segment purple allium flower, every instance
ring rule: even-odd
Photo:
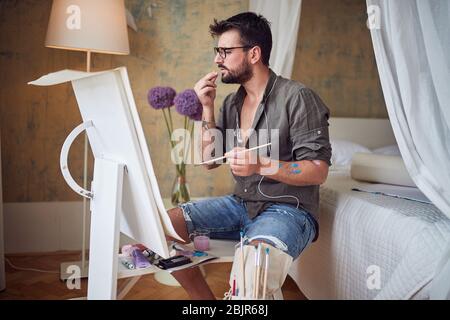
[[[197,115],[202,113],[202,106],[194,90],[192,89],[188,89],[175,96],[174,103],[177,111],[182,115],[191,117],[192,116]]]
[[[155,87],[151,89],[150,89],[148,93],[148,103],[155,109],[162,109],[170,107],[174,104],[174,97],[176,96],[176,92],[173,88],[169,87]]]

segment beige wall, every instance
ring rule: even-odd
[[[85,69],[85,57],[82,53],[44,48],[44,41],[51,4],[50,0],[24,1],[2,0],[0,4],[0,125],[2,134],[4,202],[68,201],[79,200],[78,196],[68,188],[59,171],[59,154],[64,139],[81,120],[70,84],[47,88],[27,86],[27,82],[47,73],[67,68],[81,70]],[[93,71],[102,70],[124,65],[128,68],[133,91],[163,196],[169,196],[175,172],[170,160],[168,139],[161,112],[149,108],[146,99],[147,89],[159,85],[169,85],[180,91],[192,87],[201,76],[214,68],[212,50],[214,42],[208,32],[208,26],[214,18],[224,18],[248,9],[248,1],[216,0],[158,1],[126,0],[126,4],[135,17],[139,29],[137,33],[129,29],[131,56],[114,56],[93,54]],[[369,34],[365,26],[365,1],[304,0],[294,74],[293,78],[301,81],[315,89],[330,107],[333,116],[387,117],[377,77]],[[198,167],[188,167],[188,179],[193,196],[223,195],[232,188],[233,182],[225,166],[209,173]],[[79,138],[71,151],[69,166],[74,176],[82,184],[83,140]],[[218,85],[218,101],[237,87]],[[151,19],[147,13],[147,8],[152,3],[156,4]],[[176,117],[175,125],[181,127],[181,117]]]
[[[351,117],[388,118],[378,74],[369,30],[366,26],[366,0],[303,0],[296,56],[292,78],[308,85],[318,93],[329,107],[333,117]]]

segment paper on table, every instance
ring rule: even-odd
[[[357,187],[352,188],[352,190],[384,195],[389,196],[411,200],[430,204],[432,203],[418,188],[399,186],[384,184],[361,184]]]

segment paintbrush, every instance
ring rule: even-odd
[[[266,299],[267,281],[268,274],[269,260],[269,248],[266,248],[265,263],[264,275],[263,282],[263,298],[261,299],[265,300]]]
[[[235,153],[240,153],[254,150],[258,149],[271,145],[271,143],[269,143],[262,145],[258,146],[248,149],[242,150]],[[220,157],[205,161],[198,164],[195,165],[202,165],[217,162],[215,161],[221,160],[227,157],[223,156],[221,157]]]
[[[243,236],[243,231],[241,231],[240,234],[240,241],[241,265],[242,283],[241,289],[244,297],[245,297],[245,266],[244,268],[245,263],[244,259]]]
[[[261,260],[262,256],[261,251],[261,243],[258,244],[257,254],[256,281],[255,285],[256,287],[256,293],[255,298],[258,299],[259,295],[260,280],[261,270]]]

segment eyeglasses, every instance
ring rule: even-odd
[[[252,47],[250,46],[246,45],[248,46],[229,47],[214,47],[214,51],[216,55],[219,54],[219,56],[223,59],[225,59],[227,55],[227,54],[231,54],[231,50],[234,49],[240,49],[238,48],[248,49]]]

